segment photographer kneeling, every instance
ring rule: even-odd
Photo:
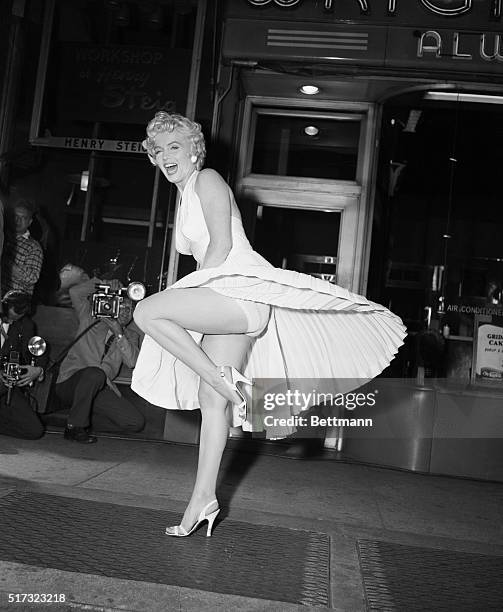
[[[117,316],[94,316],[90,299],[99,284],[109,286],[111,292],[117,293],[122,286],[117,280],[103,281],[95,278],[88,280],[82,271],[80,283],[68,288],[72,304],[78,316],[79,324],[77,336],[93,323],[95,323],[71,348],[61,364],[55,390],[63,408],[71,407],[64,435],[66,439],[84,443],[94,443],[98,439],[89,432],[90,424],[96,431],[111,432],[137,432],[143,429],[145,422],[144,417],[136,407],[124,398],[113,381],[118,374],[122,364],[134,368],[139,352],[140,336],[132,322],[133,301],[126,297],[116,300],[119,306]]]
[[[44,428],[30,401],[30,391],[33,384],[44,376],[44,369],[47,359],[45,355],[33,358],[28,349],[29,341],[35,334],[35,326],[28,313],[31,307],[31,295],[18,290],[10,290],[4,297],[1,303],[1,323],[0,328],[1,342],[0,357],[2,361],[0,372],[0,434],[27,439],[38,439],[44,434]]]

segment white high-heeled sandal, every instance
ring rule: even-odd
[[[234,404],[238,410],[238,416],[246,421],[247,415],[247,401],[242,391],[238,388],[237,383],[241,382],[248,385],[252,386],[253,382],[249,380],[235,368],[229,365],[231,371],[232,383],[227,379],[225,373],[225,366],[220,366],[220,375],[227,386],[238,393],[242,401],[238,404]]]
[[[206,536],[211,537],[214,522],[220,511],[219,507],[207,515],[206,512],[209,507],[214,504],[219,502],[215,499],[208,503],[201,511],[197,520],[188,532],[182,525],[166,527],[165,534],[169,536],[180,537],[186,537],[191,535],[202,522],[208,521],[207,532]]]

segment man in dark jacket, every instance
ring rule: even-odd
[[[133,304],[129,298],[123,299],[117,318],[97,318],[93,316],[90,299],[98,284],[106,283],[114,292],[119,289],[120,284],[117,280],[101,281],[96,278],[90,279],[82,275],[79,282],[68,289],[71,301],[79,320],[78,334],[89,329],[73,346],[61,364],[56,386],[56,394],[63,407],[69,407],[70,411],[64,438],[86,444],[96,442],[97,438],[88,430],[91,424],[95,430],[107,432],[137,432],[142,430],[145,424],[144,416],[130,401],[123,396],[114,381],[123,363],[133,369],[139,353],[140,341],[140,332],[132,321]]]
[[[1,344],[0,355],[1,362],[0,373],[0,434],[21,438],[30,439],[40,438],[44,432],[43,426],[30,401],[31,383],[37,384],[37,380],[42,378],[44,374],[44,366],[47,360],[46,356],[34,357],[29,353],[28,346],[29,341],[35,334],[35,327],[33,322],[27,314],[31,306],[31,296],[23,292],[14,290],[8,292],[2,300],[1,309],[0,340]],[[17,360],[21,367],[19,375],[15,377],[9,376],[5,371],[5,364]]]

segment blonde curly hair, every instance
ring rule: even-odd
[[[147,137],[142,143],[143,148],[147,151],[150,160],[155,166],[155,157],[154,152],[155,142],[155,138],[159,133],[168,132],[172,132],[177,129],[184,133],[191,142],[191,154],[197,156],[196,169],[200,171],[203,166],[206,155],[206,150],[204,136],[201,129],[201,125],[179,114],[173,113],[171,114],[165,111],[158,111],[153,118],[148,124],[146,129]]]

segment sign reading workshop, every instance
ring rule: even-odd
[[[67,119],[102,122],[145,124],[156,111],[163,109],[169,112],[180,111],[185,108],[191,61],[191,51],[183,49],[169,49],[162,47],[111,45],[98,45],[82,43],[68,43],[63,45],[59,55],[61,64],[60,70],[58,103],[60,115]]]
[[[180,112],[185,110],[192,57],[191,50],[184,49],[130,45],[105,45],[82,43],[64,43],[58,51],[58,85],[56,101],[58,119],[70,123],[69,131],[74,131],[76,122],[85,124],[108,123],[141,125],[142,129],[157,111]],[[80,136],[55,136],[46,133],[31,142],[38,146],[90,151],[144,154],[141,142],[134,140],[117,140]]]
[[[502,22],[503,0],[239,0],[226,0],[226,24],[223,51],[225,57],[252,60],[270,59],[301,61],[324,61],[396,69],[410,69],[448,73],[486,74],[503,76],[503,29]]]

